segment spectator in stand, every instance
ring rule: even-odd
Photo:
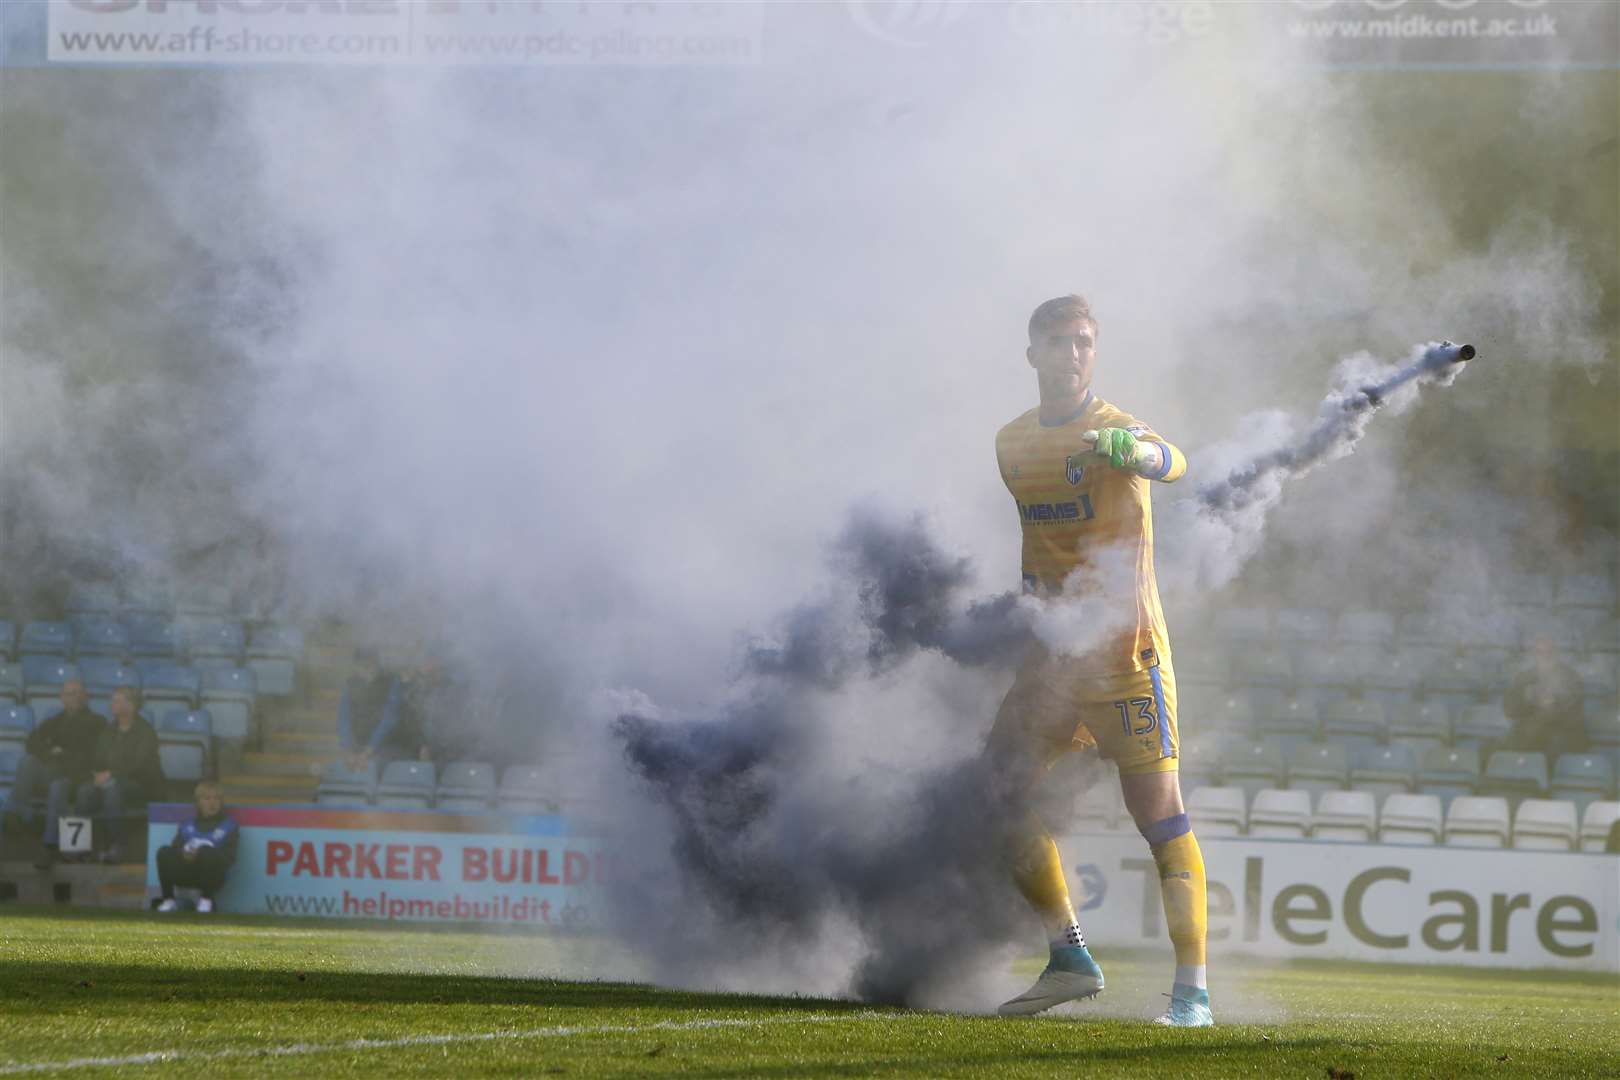
[[[104,861],[117,862],[123,859],[123,815],[127,809],[144,805],[149,797],[162,792],[164,782],[158,738],[154,729],[139,713],[142,698],[140,691],[130,686],[119,686],[113,693],[110,702],[113,724],[102,731],[96,746],[94,771],[89,779],[79,785],[75,802],[76,812],[83,816],[98,815],[104,820],[108,843],[102,855]]]
[[[355,653],[355,669],[346,682],[340,699],[338,720],[339,740],[349,769],[363,769],[370,760],[387,761],[395,749],[390,741],[398,725],[401,689],[399,678],[382,666],[377,653],[370,649],[360,649]]]
[[[107,729],[107,719],[88,708],[89,695],[83,681],[74,677],[64,682],[59,695],[64,709],[44,721],[29,735],[5,814],[8,823],[31,823],[31,803],[43,795],[46,802],[42,854],[35,866],[47,870],[57,859],[59,818],[67,812],[76,787],[92,774],[98,737]]]
[[[1549,638],[1537,638],[1533,644],[1530,664],[1515,677],[1505,695],[1504,711],[1514,725],[1507,744],[1512,749],[1544,752],[1552,761],[1558,754],[1580,752],[1589,749],[1583,710],[1583,686],[1579,673],[1561,659],[1557,644]]]
[[[435,653],[429,653],[402,682],[400,717],[395,743],[403,747],[407,756],[423,761],[430,761],[441,767],[450,761],[463,760],[475,753],[476,740],[465,731],[466,688],[449,674],[441,658]]]
[[[224,810],[224,794],[218,782],[204,780],[195,787],[194,796],[196,812],[192,819],[181,824],[171,842],[157,851],[157,867],[163,896],[156,910],[166,913],[176,911],[175,887],[195,887],[202,892],[195,909],[201,914],[214,911],[215,894],[222,888],[229,870],[235,861],[239,839],[239,826]]]

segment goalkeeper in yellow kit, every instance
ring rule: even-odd
[[[995,444],[1001,475],[1018,506],[1023,536],[1022,565],[1025,590],[1055,602],[1079,604],[1081,636],[1058,647],[1034,643],[996,717],[986,748],[998,782],[1026,805],[1028,794],[1063,753],[1093,747],[1118,765],[1123,798],[1157,865],[1176,966],[1170,1008],[1157,1022],[1179,1027],[1213,1024],[1205,978],[1206,886],[1203,860],[1186,815],[1179,786],[1175,678],[1153,570],[1150,484],[1177,480],[1186,470],[1183,455],[1149,427],[1091,393],[1097,326],[1085,299],[1071,294],[1042,303],[1030,317],[1027,357],[1038,378],[1041,403],[1000,429]],[[1003,1014],[1030,1014],[1101,991],[1104,979],[1076,922],[1057,846],[1032,810],[1012,810],[1008,850],[1016,885],[1046,923],[1051,947],[1049,964],[1031,989],[1000,1007]]]

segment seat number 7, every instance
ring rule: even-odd
[[[1137,697],[1126,700],[1114,701],[1114,706],[1120,713],[1124,732],[1127,736],[1148,734],[1155,730],[1158,724],[1155,701],[1154,697]],[[1139,727],[1135,726],[1135,719],[1143,720],[1144,726]],[[1131,711],[1135,712],[1134,718]]]

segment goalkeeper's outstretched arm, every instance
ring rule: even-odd
[[[1093,444],[1091,452],[1108,459],[1113,467],[1133,471],[1147,479],[1169,483],[1178,479],[1186,472],[1186,457],[1169,442],[1156,438],[1140,438],[1125,428],[1104,428],[1083,433],[1082,440]]]

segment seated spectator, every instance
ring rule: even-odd
[[[467,694],[465,686],[451,676],[439,656],[429,654],[402,682],[399,724],[393,741],[404,748],[406,756],[423,761],[430,761],[441,767],[450,761],[463,760],[476,755],[476,739],[466,730]]]
[[[57,861],[59,818],[68,812],[71,797],[80,783],[89,778],[93,770],[97,741],[107,726],[106,719],[88,708],[89,695],[82,680],[75,678],[65,681],[59,695],[64,709],[43,722],[29,735],[4,815],[9,824],[32,824],[32,803],[43,795],[46,805],[43,835],[44,851],[35,866],[46,870]]]
[[[75,802],[75,811],[83,816],[98,815],[104,819],[108,844],[103,853],[103,861],[116,862],[123,859],[123,815],[126,809],[144,805],[150,795],[161,793],[164,782],[158,738],[154,729],[139,713],[141,694],[135,687],[121,686],[114,691],[110,701],[113,724],[102,731],[96,746],[93,774],[79,785]]]
[[[349,768],[362,769],[371,760],[385,761],[396,755],[390,741],[398,724],[401,684],[394,674],[383,667],[375,650],[363,649],[355,653],[355,670],[345,682],[339,706],[338,727],[339,741]]]
[[[224,810],[222,788],[217,782],[204,780],[196,786],[194,794],[196,813],[192,819],[181,824],[171,842],[157,851],[157,866],[163,896],[156,910],[166,913],[176,911],[175,887],[196,887],[202,892],[195,909],[200,913],[213,912],[215,898],[236,858],[239,836],[239,826]]]
[[[1533,642],[1531,663],[1515,677],[1504,698],[1504,712],[1514,724],[1507,744],[1511,749],[1544,752],[1552,761],[1558,754],[1583,752],[1589,749],[1583,711],[1583,686],[1579,673],[1561,659],[1557,644],[1549,638],[1539,638]]]

